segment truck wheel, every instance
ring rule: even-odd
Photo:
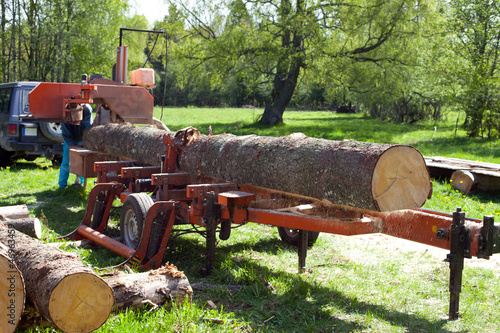
[[[46,122],[41,122],[40,125],[40,129],[43,135],[48,139],[52,141],[59,142],[63,142],[62,132],[61,125],[60,123]]]
[[[296,229],[292,229],[285,227],[278,227],[278,232],[281,239],[285,242],[289,244],[294,246],[298,246],[299,240],[299,231]],[[312,246],[315,243],[319,236],[319,232],[309,231],[308,232],[308,246]]]
[[[144,221],[149,209],[154,203],[151,197],[145,193],[135,193],[127,196],[122,207],[120,217],[120,232],[121,238],[127,246],[133,249],[137,249],[141,239]]]
[[[13,157],[13,152],[7,151],[0,147],[0,167],[4,167],[10,164],[11,160],[12,155]]]

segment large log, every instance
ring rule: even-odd
[[[15,331],[18,325],[24,309],[25,301],[25,293],[23,277],[16,265],[9,254],[9,250],[7,246],[1,243],[0,244],[0,332],[5,333],[10,333]]]
[[[283,137],[263,137],[254,135],[236,136],[229,134],[206,136],[196,132],[188,137],[177,135],[177,142],[182,150],[178,163],[180,170],[194,174],[218,178],[238,183],[264,187],[321,199],[326,199],[338,204],[380,211],[388,211],[421,207],[432,192],[430,178],[423,158],[419,151],[410,146],[359,142],[350,140],[339,141],[311,138],[299,133]],[[150,127],[135,127],[128,124],[112,124],[104,126],[97,126],[86,132],[83,141],[85,148],[137,160],[152,165],[159,165],[161,156],[165,154],[166,149],[162,139],[166,132]]]
[[[65,332],[89,332],[98,328],[107,320],[114,302],[113,294],[109,286],[88,267],[84,265],[76,255],[64,252],[56,248],[48,246],[43,243],[15,230],[0,222],[0,241],[6,244],[9,248],[11,256],[21,272],[25,282],[27,298],[34,304],[41,315],[48,320],[58,329]]]
[[[183,272],[178,271],[175,266],[167,264],[155,270],[151,270],[147,272],[131,274],[127,274],[120,272],[104,280],[112,288],[115,299],[113,310],[129,307],[141,307],[147,304],[155,306],[165,305],[170,306],[172,302],[181,303],[186,299],[191,302],[193,292],[188,280]]]

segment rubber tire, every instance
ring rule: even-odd
[[[227,219],[223,221],[222,221],[220,225],[219,239],[224,240],[225,240],[229,239],[231,232],[231,225],[232,221]]]
[[[139,245],[142,234],[144,221],[150,208],[154,203],[151,197],[145,193],[135,193],[127,196],[122,207],[120,215],[120,235],[123,242],[129,247],[135,250]],[[134,226],[130,224],[134,222]],[[134,230],[130,228],[136,228]]]
[[[61,125],[60,123],[46,122],[42,122],[38,125],[40,125],[40,129],[43,135],[48,139],[52,141],[59,142],[63,142],[63,139]]]
[[[278,231],[279,235],[282,240],[283,241],[289,244],[294,246],[298,246],[299,240],[299,234],[298,230],[288,228],[284,227],[278,227]],[[312,246],[316,241],[318,239],[320,232],[308,231],[308,246]]]
[[[60,166],[62,163],[62,155],[56,155],[58,156],[54,156],[51,161],[53,166]]]
[[[9,165],[12,162],[11,157],[12,157],[14,153],[9,151],[7,151],[0,147],[0,167],[5,167]]]

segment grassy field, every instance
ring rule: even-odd
[[[200,271],[204,264],[204,238],[193,234],[177,238],[169,247],[164,259],[184,271],[192,284],[203,283],[212,287],[195,291],[192,305],[182,304],[172,309],[146,309],[114,313],[98,332],[432,332],[495,332],[500,330],[500,271],[466,266],[461,297],[461,319],[447,322],[448,300],[448,265],[442,261],[446,254],[436,256],[433,251],[403,245],[395,246],[368,238],[322,234],[315,245],[308,250],[307,273],[297,274],[297,250],[281,242],[275,228],[253,224],[248,224],[233,231],[229,240],[218,243],[214,274],[205,277]],[[460,129],[455,133],[456,114],[450,114],[445,122],[396,125],[357,114],[340,115],[327,112],[286,112],[284,125],[272,128],[255,124],[254,120],[263,110],[223,109],[164,109],[163,120],[173,131],[191,125],[206,134],[210,125],[215,133],[254,134],[271,136],[302,132],[310,136],[332,139],[352,139],[366,141],[411,144],[428,156],[437,155],[500,163],[499,145],[497,141],[478,139],[468,140]],[[44,220],[43,235],[48,242],[77,228],[83,216],[91,184],[85,189],[57,189],[58,168],[42,158],[32,162],[21,160],[6,168],[0,169],[0,205],[28,204],[32,215]],[[500,216],[500,197],[496,194],[465,196],[455,191],[446,181],[433,180],[434,196],[425,204],[426,208],[450,213],[460,206],[472,217],[480,218],[485,214]],[[104,267],[117,264],[122,260],[105,249],[67,249],[80,255],[84,262],[95,267]],[[116,233],[120,213],[117,208],[112,215],[111,234]],[[29,332],[54,332],[51,328],[36,327]],[[225,324],[213,324],[208,318],[224,318]],[[207,303],[210,299],[218,308],[212,309]],[[155,113],[159,119],[161,112],[158,108]]]

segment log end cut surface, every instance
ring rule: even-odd
[[[372,192],[376,202],[381,211],[391,211],[410,208],[420,208],[425,202],[431,192],[430,177],[423,156],[415,148],[407,146],[395,146],[384,152],[380,157],[374,171],[372,181]]]
[[[80,274],[68,275],[55,287],[51,295],[49,303],[49,313],[55,325],[61,330],[67,332],[90,332],[98,328],[103,325],[109,316],[114,302],[113,294],[111,289],[103,280],[96,276],[91,274]]]

